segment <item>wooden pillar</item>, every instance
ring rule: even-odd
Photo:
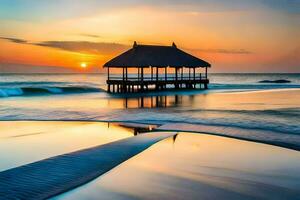
[[[110,68],[108,66],[107,70],[108,68],[107,73],[107,77],[109,81],[110,79]]]
[[[184,87],[183,86],[183,67],[181,67],[181,79],[180,88]]]
[[[208,89],[207,83],[204,83],[204,88],[207,89]]]
[[[165,67],[165,81],[167,81],[167,67]]]
[[[126,66],[126,82],[128,79],[128,68]]]
[[[207,80],[207,66],[205,69],[205,77]]]
[[[194,81],[196,78],[196,68],[194,66],[193,71]]]
[[[189,81],[190,79],[190,67],[189,69]]]
[[[177,89],[179,85],[178,84],[178,68],[175,67],[175,88]]]
[[[140,70],[138,66],[138,82],[140,79]]]
[[[123,74],[122,79],[121,92],[124,92],[124,86],[125,88],[124,84],[125,86],[124,80],[125,82],[125,69],[123,66],[123,71],[122,76]]]
[[[142,66],[141,71],[141,83],[142,81],[141,86],[141,90],[144,90],[144,82],[143,84],[144,78],[144,69]]]
[[[181,80],[183,80],[183,66],[181,69]]]
[[[124,82],[125,72],[125,68],[123,66],[122,71],[123,69],[122,74],[122,79]]]
[[[155,89],[158,90],[159,89],[158,80],[158,67],[156,67],[156,78]]]
[[[151,65],[151,82],[153,79],[153,67]]]

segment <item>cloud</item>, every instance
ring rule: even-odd
[[[68,51],[85,53],[98,54],[110,54],[128,49],[129,46],[123,44],[115,43],[94,42],[84,41],[42,41],[44,42],[35,43],[31,43],[34,45],[59,49]]]
[[[115,43],[95,42],[85,41],[45,41],[34,43],[23,39],[7,37],[0,37],[0,39],[8,40],[9,41],[13,43],[40,46],[52,48],[59,49],[67,51],[83,53],[98,54],[106,54],[104,55],[115,54],[113,53],[124,51],[130,47],[128,46],[123,44]],[[89,37],[96,37],[96,35],[89,35]]]
[[[250,54],[254,53],[250,51],[245,49],[188,49],[188,50],[196,52],[198,51],[203,52],[213,53],[228,54]]]
[[[16,38],[6,37],[0,37],[0,39],[8,40],[9,41],[14,43],[25,44],[29,41],[21,39]]]
[[[78,34],[81,36],[93,38],[101,38],[101,36],[93,34],[89,34],[81,33],[83,34]]]
[[[87,41],[45,41],[34,43],[28,41],[23,39],[14,38],[6,37],[0,37],[0,39],[3,39],[11,41],[10,42],[22,44],[27,44],[39,46],[52,48],[59,49],[67,51],[83,53],[85,53],[107,55],[115,54],[117,52],[121,52],[126,50],[130,48],[131,46],[118,43],[93,42]],[[252,54],[252,52],[245,49],[192,49],[184,48],[185,50],[193,52],[205,52],[210,53],[231,54]],[[95,36],[99,37],[96,35],[90,35],[90,37],[95,37]]]

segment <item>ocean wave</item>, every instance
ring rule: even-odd
[[[87,87],[74,86],[66,87],[43,87],[39,86],[41,87],[26,87],[6,88],[0,88],[0,98],[6,97],[19,96],[32,96],[56,94],[63,94],[82,93],[102,92],[103,92],[103,90],[99,88]]]
[[[0,86],[14,86],[31,85],[39,85],[37,86],[44,85],[53,85],[68,84],[69,82],[48,81],[12,81],[8,82],[0,82]]]

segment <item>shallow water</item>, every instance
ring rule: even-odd
[[[125,161],[143,151],[157,142],[169,137],[176,135],[176,133],[166,132],[156,132],[154,133],[141,134],[135,137],[131,137],[107,144],[103,144],[93,147],[53,157],[25,165],[8,170],[0,172],[0,199],[6,200],[7,199],[46,199],[62,193],[74,188],[82,185],[94,179],[110,170]]]
[[[87,148],[119,140],[125,138],[135,135],[133,129],[121,127],[106,123],[84,122],[29,122],[24,122],[0,122],[0,171],[2,171],[19,166],[41,160],[47,158]]]
[[[251,199],[255,198],[270,199],[297,199],[300,195],[300,172],[300,156],[299,151],[290,150],[274,146],[202,134],[180,133],[176,136],[160,142],[144,152],[126,161],[112,170],[89,183],[56,197],[58,199],[109,199],[193,199],[197,198],[206,199],[216,198],[241,199]],[[108,143],[132,136],[141,130],[156,128],[140,124],[138,129],[124,128],[135,126],[135,123],[122,123],[122,127],[110,123],[88,122],[63,122],[57,121],[53,122],[31,121],[1,121],[0,125],[1,129],[0,140],[0,172],[23,165],[51,157]],[[70,170],[61,170],[60,174],[72,175]],[[81,170],[80,178],[84,179],[86,174]],[[74,168],[78,163],[68,163]],[[39,182],[32,179],[32,186]],[[32,188],[31,183],[25,187]],[[39,178],[43,181],[43,174]],[[34,186],[34,191],[39,187]],[[259,137],[271,137],[262,135]],[[115,156],[108,159],[115,159]]]
[[[99,90],[99,88],[105,89],[105,83],[106,75],[101,74],[79,75],[75,74],[61,75],[54,74],[42,75],[34,74],[30,75],[0,75],[0,88],[15,89],[24,87],[43,88],[47,90],[51,89],[54,93],[38,92],[30,95],[12,96],[0,98],[0,120],[71,120],[94,121],[118,121],[138,123],[146,123],[162,125],[172,123],[183,123],[212,125],[221,127],[241,128],[246,130],[251,129],[256,129],[277,134],[287,134],[300,135],[300,74],[210,74],[209,78],[211,79],[210,89],[205,91],[195,90],[155,92],[136,94],[111,95]],[[262,80],[288,79],[292,83],[282,84],[263,84],[258,82]],[[68,91],[54,92],[55,89],[62,90],[67,87],[73,88],[81,88],[80,91]],[[91,87],[100,91],[90,91]]]
[[[154,145],[144,152],[128,160],[116,168],[106,174],[87,184],[54,198],[55,199],[100,199],[226,199],[299,199],[300,191],[300,153],[297,151],[289,150],[273,146],[202,134],[180,133],[177,137],[169,138]]]

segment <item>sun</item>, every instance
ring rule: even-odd
[[[84,63],[84,62],[80,64],[81,68],[87,68],[87,63]]]

